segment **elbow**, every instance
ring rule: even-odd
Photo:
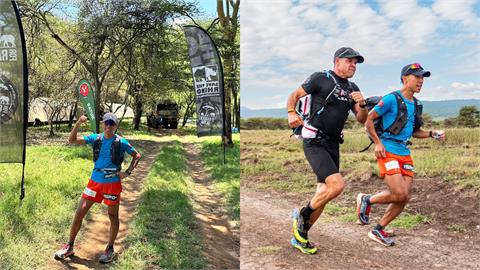
[[[366,124],[367,116],[363,116],[365,117],[360,117],[357,119],[359,123],[360,122],[362,124]]]

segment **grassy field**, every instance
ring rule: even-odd
[[[61,125],[53,137],[48,137],[48,127],[29,128],[28,139],[26,173],[26,197],[21,208],[19,208],[19,199],[21,175],[21,164],[0,164],[1,179],[0,184],[0,269],[33,269],[45,265],[54,252],[67,238],[71,221],[81,193],[86,184],[92,168],[92,152],[90,147],[66,146],[66,139],[70,130],[66,125]],[[147,185],[143,191],[139,214],[135,221],[134,233],[129,240],[132,247],[118,263],[115,267],[121,269],[135,268],[139,265],[148,265],[153,267],[180,268],[202,268],[205,264],[203,257],[199,255],[199,236],[195,236],[195,221],[184,181],[189,178],[186,175],[182,143],[190,141],[199,145],[205,158],[206,165],[219,190],[223,193],[232,216],[238,220],[239,212],[239,135],[235,135],[236,147],[227,150],[227,167],[218,161],[222,153],[215,144],[219,143],[216,138],[208,137],[199,139],[194,136],[196,130],[190,126],[178,131],[182,136],[167,136],[154,138],[158,141],[178,141],[165,148],[166,154],[161,152],[149,177]],[[133,131],[125,121],[118,131],[131,140],[153,140],[154,136],[145,125],[141,125],[139,131]],[[81,126],[80,135],[88,134],[89,126]],[[98,206],[92,208],[89,216],[99,210]],[[149,257],[153,247],[157,256],[153,258]],[[162,134],[176,132],[171,130],[161,130]],[[82,233],[77,240],[82,241]]]
[[[21,176],[21,165],[1,164],[2,180],[0,184],[0,213],[0,260],[2,269],[33,269],[45,263],[48,258],[53,255],[52,251],[58,247],[61,242],[65,241],[76,205],[91,172],[91,150],[86,147],[70,147],[58,146],[32,146],[27,148],[26,181],[26,195],[22,208],[18,207]]]
[[[316,187],[316,178],[304,156],[301,142],[291,137],[291,131],[285,130],[243,130],[241,145],[241,183],[245,188],[253,190],[304,193],[311,194]],[[472,129],[465,128],[463,129],[446,129],[446,142],[440,142],[430,139],[414,139],[411,148],[415,166],[415,173],[417,178],[439,178],[453,183],[458,186],[480,190],[480,135],[480,128]],[[378,169],[372,146],[368,151],[362,153],[358,152],[369,144],[369,140],[363,129],[345,130],[345,143],[341,145],[341,172],[347,182],[370,179],[378,174]],[[341,221],[350,222],[356,220],[354,208],[348,207],[343,207],[334,203],[327,206],[325,211],[327,215],[338,217]],[[409,228],[420,223],[428,222],[428,217],[414,214],[403,214],[391,225],[396,227]]]

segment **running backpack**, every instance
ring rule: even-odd
[[[111,151],[110,149],[112,163],[117,166],[119,171],[121,170],[121,166],[123,162],[124,158],[124,151],[121,151],[121,136],[117,134],[115,134],[115,140],[112,142],[111,147]],[[97,138],[95,140],[93,144],[93,157],[95,163],[98,160],[100,152],[102,145],[103,138],[102,134],[97,134]]]
[[[311,93],[299,99],[295,107],[296,113],[300,116],[304,123],[304,125],[299,126],[293,129],[293,134],[296,138],[303,139],[310,139],[315,138],[321,133],[320,127],[313,126],[309,123],[312,123],[314,118],[319,116],[324,110],[325,106],[327,106],[333,100],[329,99],[336,89],[341,89],[341,87],[334,76],[330,74],[330,71],[326,70],[324,72],[328,78],[332,79],[334,83],[334,87],[325,98],[320,97],[320,105],[315,111],[311,111],[312,107],[311,100],[312,100]],[[350,88],[352,82],[348,81]]]
[[[397,114],[395,119],[393,123],[387,128],[383,128],[383,118],[382,116],[374,120],[374,125],[376,133],[379,138],[386,132],[396,135],[400,133],[405,126],[408,121],[408,114],[407,107],[404,100],[398,92],[394,90],[391,94],[395,95],[397,107]],[[422,114],[423,110],[423,105],[413,96],[414,102],[414,132],[418,130],[423,124]],[[373,96],[366,99],[366,105],[369,111],[369,112],[379,103],[383,96]],[[368,150],[373,143],[372,138],[367,134],[371,142],[367,147],[360,151],[361,152]],[[411,141],[406,141],[407,145],[411,145]]]

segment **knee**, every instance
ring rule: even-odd
[[[345,187],[345,184],[343,180],[337,182],[329,188],[329,193],[332,198],[334,198],[341,194],[343,191]]]
[[[410,199],[411,196],[410,195],[407,191],[401,191],[403,192],[396,193],[395,196],[395,201],[401,203],[407,203]]]

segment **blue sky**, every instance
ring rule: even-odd
[[[201,11],[205,12],[205,16],[208,18],[216,18],[217,16],[216,5],[217,7],[217,1],[215,0],[199,0],[195,1],[192,1],[198,3],[198,5],[197,5],[200,9]]]
[[[286,100],[291,91],[295,90],[311,73],[333,68],[333,52],[343,46],[349,46],[359,51],[365,58],[365,63],[357,65],[357,71],[352,80],[359,86],[365,96],[381,95],[400,88],[400,71],[403,66],[417,61],[427,70],[432,71],[432,76],[426,79],[422,91],[417,97],[424,100],[440,100],[480,98],[480,1],[468,0],[442,0],[426,1],[404,0],[333,1],[325,0],[243,0],[241,6],[242,13],[241,22],[241,105],[253,109],[285,107]]]

